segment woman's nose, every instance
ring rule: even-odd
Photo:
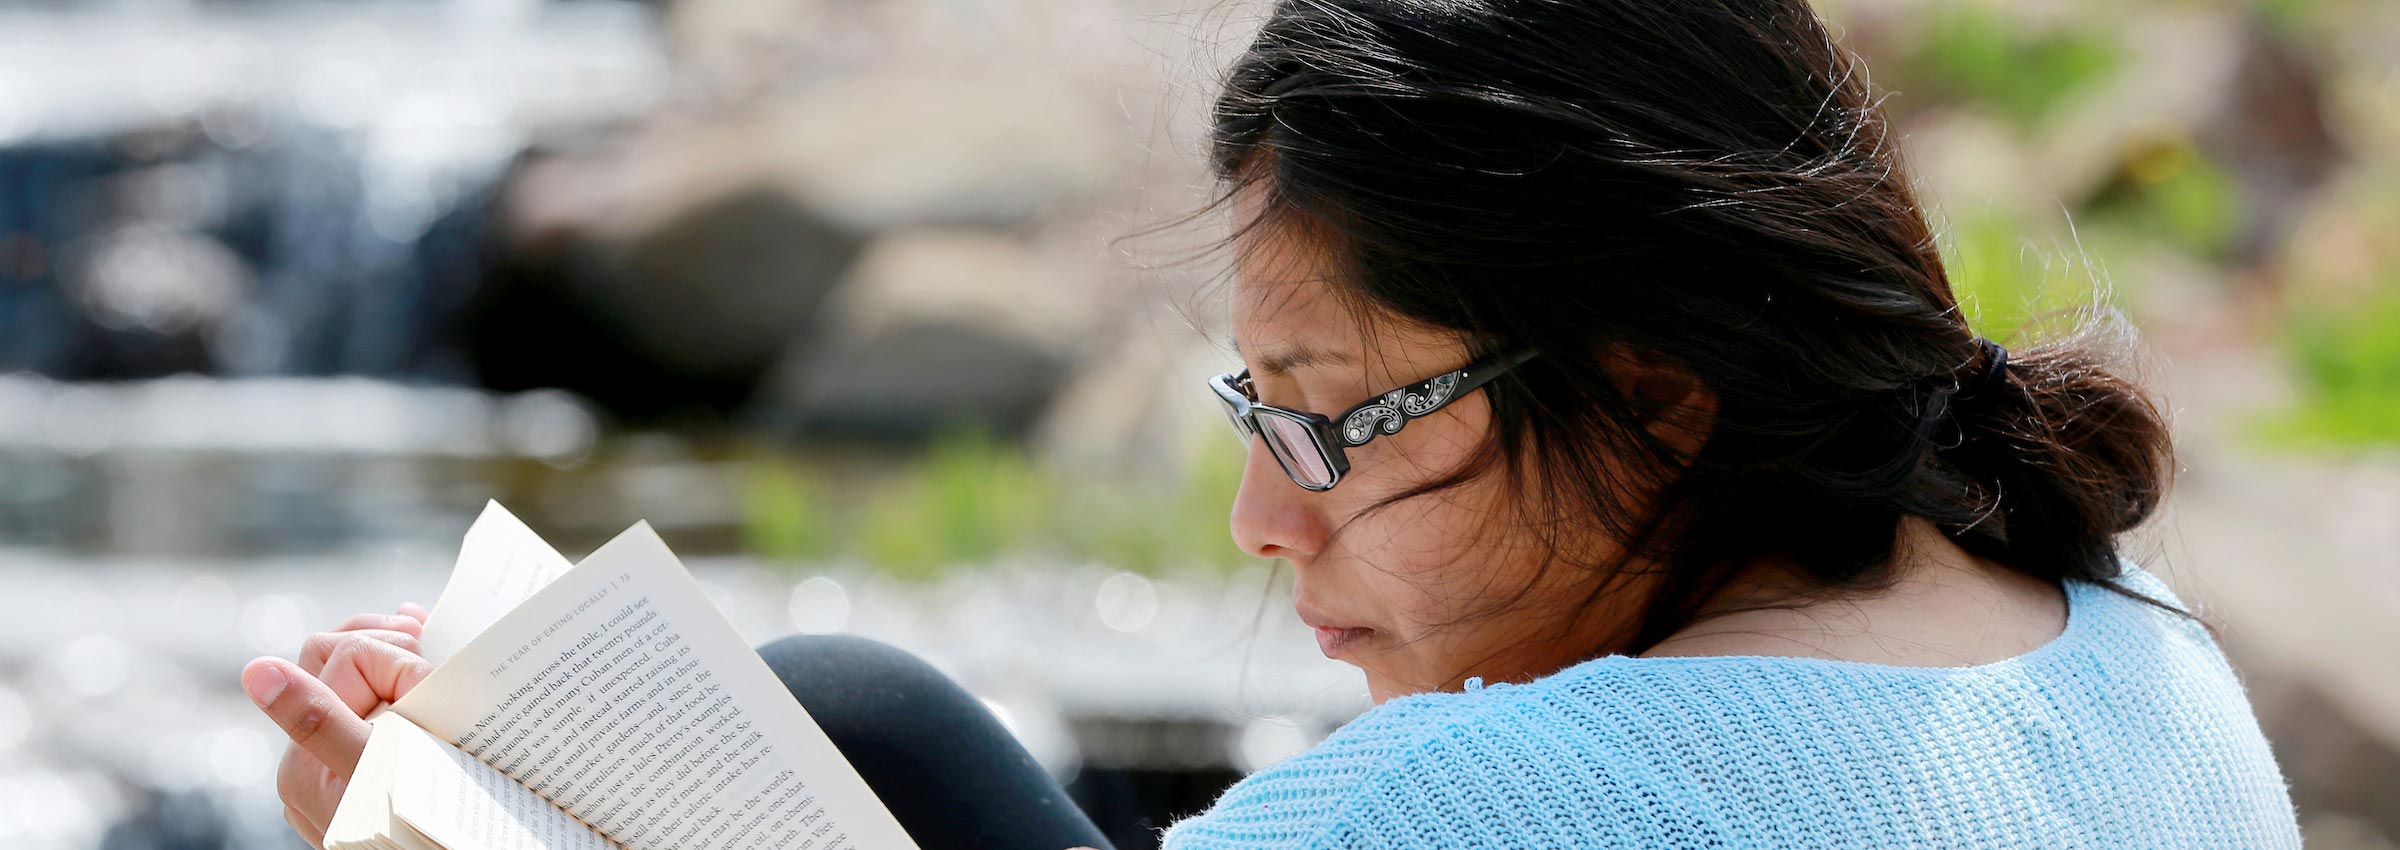
[[[1242,478],[1232,509],[1230,528],[1235,543],[1245,552],[1258,558],[1284,558],[1298,564],[1317,553],[1326,535],[1318,495],[1303,488],[1291,480],[1255,433],[1251,438]]]

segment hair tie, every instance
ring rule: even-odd
[[[1987,361],[1985,367],[1971,382],[1961,382],[1954,379],[1946,386],[1936,386],[1922,408],[1916,432],[1921,443],[1933,444],[1940,448],[1954,448],[1958,442],[1940,443],[1936,441],[1935,430],[1948,412],[1951,398],[1955,394],[1976,395],[1992,386],[2002,377],[2007,361],[2008,351],[1998,343],[1987,338],[1978,337],[1977,342]]]
[[[1971,383],[1961,388],[1966,393],[1973,394],[1992,384],[2001,377],[2008,358],[2008,351],[2000,344],[1987,338],[1978,337],[1977,340],[1985,355],[1987,364],[1983,372]]]

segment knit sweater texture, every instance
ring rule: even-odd
[[[1524,684],[1468,683],[1465,691],[1395,696],[1352,719],[1311,749],[1253,773],[1224,791],[1206,811],[1173,823],[1160,837],[1163,850],[1298,848],[1928,848],[2298,848],[2300,840],[2290,793],[2238,678],[2220,648],[2200,625],[2085,581],[2069,580],[2067,626],[2052,641],[2017,657],[1970,667],[1908,667],[1793,657],[1598,657]],[[2163,580],[2123,560],[2125,588],[2183,607]]]

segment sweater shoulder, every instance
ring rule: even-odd
[[[1355,845],[1341,836],[1350,830],[1363,803],[1372,809],[1391,783],[1423,776],[1424,751],[1442,737],[1482,725],[1511,696],[1506,685],[1463,692],[1432,692],[1395,697],[1360,714],[1306,751],[1253,772],[1224,790],[1204,812],[1173,822],[1159,837],[1162,850],[1309,848]]]
[[[1358,716],[1306,751],[1240,779],[1200,813],[1166,828],[1158,846],[1167,850],[1206,850],[1210,848],[1405,848],[1443,835],[1428,829],[1428,824],[1450,824],[1471,830],[1485,796],[1477,787],[1500,773],[1521,773],[1547,759],[1529,759],[1524,731],[1549,725],[1548,711],[1590,697],[1565,690],[1571,676],[1520,684],[1470,684],[1466,692],[1434,692],[1397,697]],[[1597,735],[1579,735],[1577,761],[1608,760],[1608,752],[1628,753]],[[1590,796],[1589,783],[1531,783],[1531,788],[1581,788],[1579,795]],[[1488,748],[1493,739],[1517,743]],[[1609,804],[1604,800],[1581,800],[1587,804]]]
[[[1660,772],[1655,740],[1645,740],[1635,724],[1620,725],[1592,722],[1601,716],[1628,719],[1657,708],[1639,695],[1600,684],[1611,675],[1608,665],[1587,663],[1562,674],[1523,684],[1501,684],[1448,697],[1447,711],[1407,747],[1394,753],[1348,791],[1338,819],[1322,832],[1321,847],[1438,849],[1502,836],[1504,845],[1557,847],[1708,846],[1723,838],[1705,801],[1691,798]]]

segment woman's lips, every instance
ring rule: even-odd
[[[1295,610],[1302,622],[1312,628],[1323,652],[1329,658],[1338,659],[1355,649],[1375,633],[1373,628],[1341,625],[1338,619],[1314,607],[1307,600],[1295,600]]]
[[[1372,633],[1372,629],[1361,627],[1326,627],[1318,626],[1312,628],[1322,651],[1328,659],[1340,659]]]

